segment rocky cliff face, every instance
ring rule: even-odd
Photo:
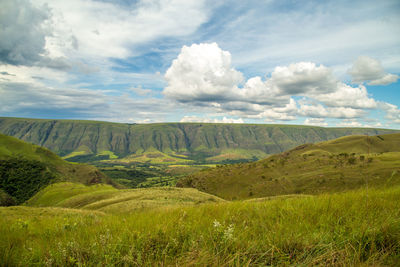
[[[397,132],[393,130],[358,128],[329,128],[286,125],[229,124],[184,123],[136,124],[126,124],[91,121],[59,120],[48,120],[13,118],[0,118],[0,133],[13,136],[25,141],[46,147],[60,155],[65,155],[74,151],[85,150],[89,153],[95,154],[102,151],[112,151],[119,157],[151,150],[157,150],[167,153],[186,153],[190,156],[199,153],[217,154],[223,149],[236,149],[259,150],[269,154],[278,153],[302,144],[324,141],[348,135],[374,135]]]

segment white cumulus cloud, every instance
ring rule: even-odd
[[[287,103],[289,99],[289,95],[282,95],[278,86],[277,86],[269,79],[264,81],[258,76],[249,78],[242,89],[238,91],[239,99],[250,102],[254,103],[270,105],[283,104]]]
[[[242,73],[234,69],[231,64],[231,53],[223,50],[215,43],[208,44],[202,43],[183,47],[180,53],[165,74],[165,78],[168,84],[162,94],[176,101],[203,107],[207,106],[221,113],[247,118],[262,119],[270,121],[277,120],[293,120],[300,116],[312,118],[359,118],[365,116],[367,110],[378,108],[377,103],[369,94],[365,86],[361,85],[353,87],[338,80],[333,74],[330,68],[310,62],[300,62],[277,67],[264,79],[258,76],[250,78],[245,82]],[[297,104],[295,97],[303,97],[311,102]]]
[[[281,94],[291,95],[312,94],[320,94],[334,91],[338,82],[336,78],[333,75],[330,69],[322,65],[318,66],[314,63],[310,62],[300,62],[284,66],[276,67],[271,75],[271,80],[280,90]]]
[[[299,110],[299,114],[307,117],[318,118],[355,118],[362,117],[365,113],[365,111],[361,109],[357,109],[346,107],[325,107],[321,104],[309,105],[302,104],[304,105],[301,105]]]
[[[384,110],[386,113],[386,114],[385,118],[394,123],[400,124],[400,110],[398,107],[398,106],[388,103],[384,102],[379,102],[379,104],[380,108]]]
[[[369,85],[387,85],[396,82],[399,78],[399,76],[394,74],[386,73],[383,67],[379,61],[370,57],[366,56],[359,56],[351,68],[348,72],[352,77],[352,83],[359,83],[368,82]]]
[[[174,60],[171,66],[167,71],[165,75],[168,85],[163,92],[166,96],[183,102],[190,101],[202,101],[209,102],[225,100],[235,98],[238,90],[236,85],[243,81],[243,75],[231,67],[231,56],[228,51],[224,51],[215,43],[209,44],[194,44],[189,47],[184,45],[177,59]]]
[[[323,94],[315,95],[314,98],[322,102],[328,106],[335,107],[341,107],[360,108],[371,109],[377,107],[376,101],[372,98],[368,98],[368,93],[365,87],[361,85],[358,87],[352,87],[346,84],[342,83],[338,83],[335,91],[331,93],[327,94]]]

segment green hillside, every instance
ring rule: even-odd
[[[164,206],[154,209],[142,209],[121,213],[108,210],[103,211],[54,207],[0,207],[0,266],[7,266],[400,266],[400,186],[377,189],[364,189],[337,194],[327,194],[298,198],[281,198],[265,201],[248,202],[243,201],[208,203],[199,205]]]
[[[302,145],[287,152],[271,156],[265,159],[252,163],[228,165],[220,165],[215,168],[204,170],[188,176],[178,181],[178,186],[187,187],[193,187],[226,199],[243,199],[293,194],[317,194],[325,192],[335,192],[367,186],[372,186],[400,184],[400,133],[374,136],[351,136],[314,144]]]
[[[34,194],[49,183],[57,181],[70,181],[81,182],[87,184],[99,183],[109,181],[106,177],[93,166],[69,163],[47,149],[39,146],[27,143],[16,138],[0,134],[0,190],[5,191],[1,194],[6,198],[8,195],[14,198],[20,204],[28,199]]]
[[[173,164],[210,161],[211,162],[230,162],[259,159],[271,154],[279,153],[305,143],[314,143],[329,140],[348,135],[372,135],[394,133],[394,130],[357,128],[327,128],[307,126],[283,125],[235,124],[191,123],[129,124],[89,121],[28,119],[20,118],[0,118],[0,132],[47,148],[71,161],[88,162],[107,160],[120,161],[124,163],[135,162],[147,162],[153,164]]]
[[[33,198],[26,202],[26,205],[30,206],[47,207],[45,206],[94,210],[115,213],[120,213],[131,212],[135,210],[142,209],[157,208],[165,206],[171,206],[185,204],[197,204],[211,202],[219,202],[224,201],[219,198],[192,188],[184,188],[164,187],[140,189],[117,189],[109,185],[101,184],[87,186],[80,183],[57,183],[50,185],[36,194]]]

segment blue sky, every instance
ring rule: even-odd
[[[368,1],[281,1],[135,0],[104,1],[86,0],[57,1],[53,0],[1,0],[0,5],[0,116],[66,119],[85,119],[137,123],[189,121],[214,122],[303,124],[307,125],[400,128],[400,15],[400,2],[396,0]]]

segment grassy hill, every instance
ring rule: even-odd
[[[270,154],[279,153],[305,143],[312,143],[324,141],[348,135],[372,135],[394,133],[394,130],[357,128],[327,128],[308,126],[281,125],[236,124],[188,123],[129,124],[89,121],[63,120],[49,120],[14,118],[0,118],[0,132],[48,148],[71,161],[88,162],[107,160],[124,163],[137,162],[155,164],[186,164],[194,162],[223,162],[227,163],[248,160],[260,159]]]
[[[286,152],[271,156],[265,159],[252,163],[228,165],[220,165],[215,168],[204,170],[188,176],[178,181],[178,186],[187,187],[193,187],[226,199],[243,199],[291,194],[319,194],[325,192],[335,192],[369,186],[375,186],[400,184],[400,133],[374,136],[351,136],[314,144],[305,144]]]
[[[27,143],[16,138],[0,134],[0,188],[3,192],[2,195],[6,198],[5,193],[12,197],[14,197],[17,203],[21,203],[28,199],[34,194],[49,183],[57,181],[71,181],[89,184],[104,182],[108,182],[107,178],[93,166],[69,163],[47,149],[39,146]]]
[[[88,186],[77,183],[56,183],[49,186],[39,192],[25,204],[29,206],[46,207],[46,206],[103,211],[113,213],[122,213],[131,212],[138,209],[142,209],[157,208],[165,206],[171,206],[183,204],[197,204],[211,202],[219,202],[224,201],[219,198],[192,188],[184,188],[164,187],[140,189],[117,189],[109,185],[101,184]]]
[[[0,207],[0,252],[1,266],[169,266],[400,266],[400,210],[398,206],[400,199],[400,186],[376,189],[366,188],[338,194],[326,194],[297,198],[282,198],[249,202],[243,201],[209,203],[198,205],[163,206],[155,209],[138,209],[124,213],[114,213],[110,210],[73,209],[56,207]]]

